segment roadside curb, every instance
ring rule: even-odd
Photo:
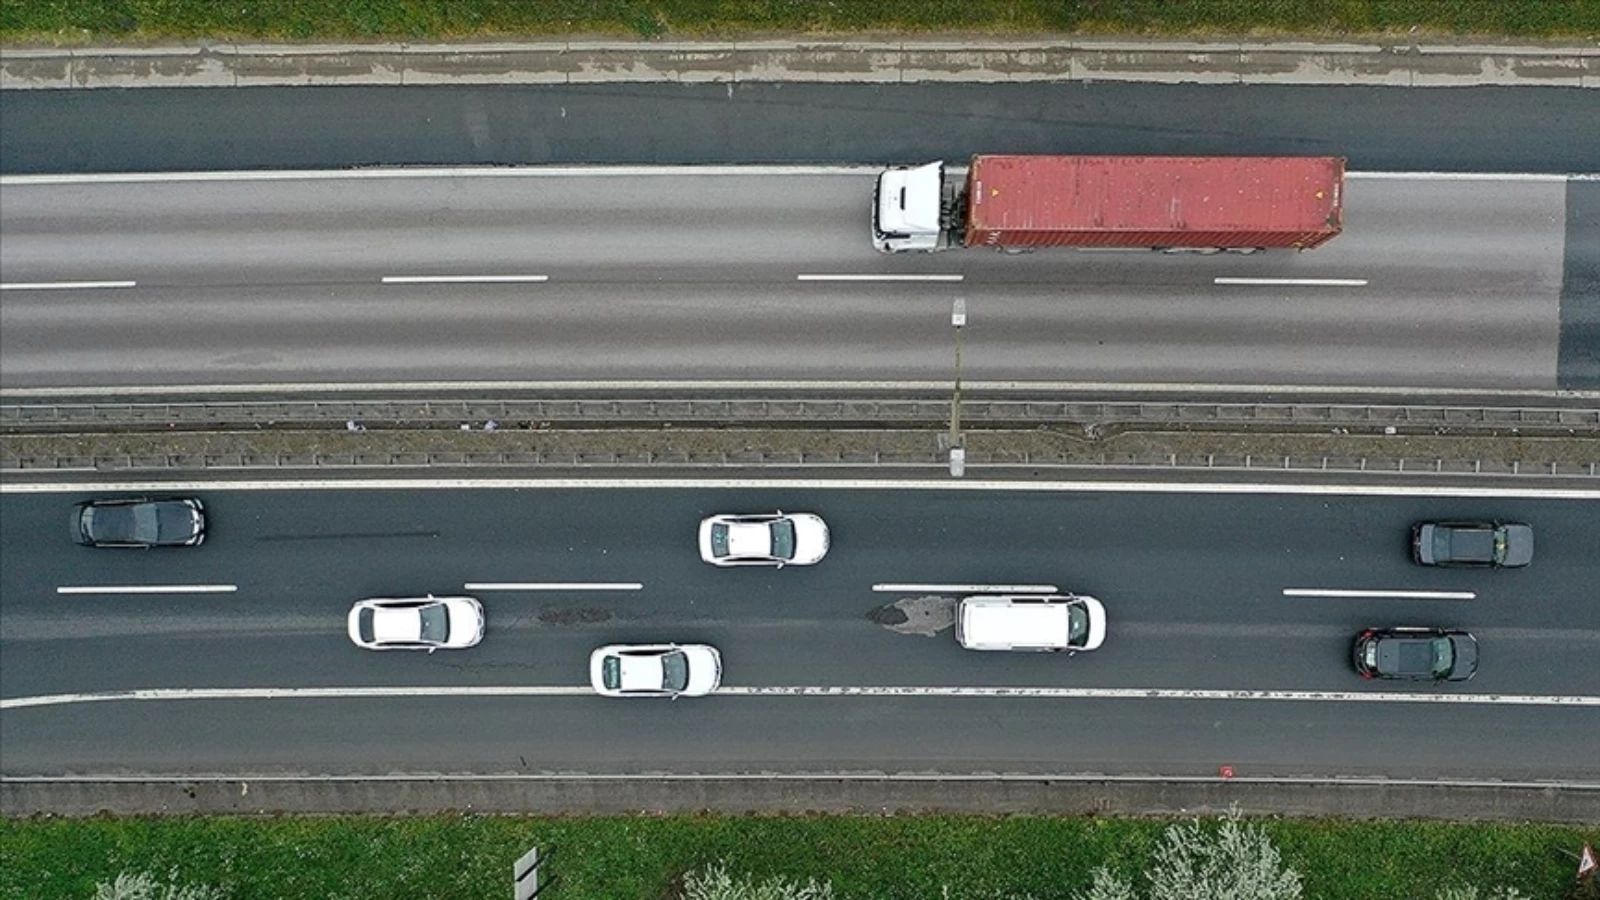
[[[1586,825],[1600,823],[1600,792],[1595,785],[1524,784],[1373,779],[1179,778],[1028,775],[1008,776],[852,776],[799,774],[735,776],[525,776],[264,778],[234,777],[0,780],[0,814],[6,817],[122,815],[259,814],[447,814],[625,815],[645,813],[887,814],[940,813],[1160,816],[1193,816],[1237,808],[1245,814],[1358,819],[1541,822]]]
[[[1568,46],[1407,44],[1232,41],[1171,42],[1129,39],[1000,41],[989,39],[932,38],[913,41],[838,41],[766,40],[715,42],[639,42],[576,40],[517,43],[391,43],[296,45],[222,42],[144,47],[0,47],[0,89],[379,85],[825,82],[894,84],[915,83],[1099,82],[1401,86],[1416,87],[1502,85],[1600,88],[1600,43]]]

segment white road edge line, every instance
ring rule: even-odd
[[[476,283],[543,283],[549,281],[549,275],[473,275],[451,276],[383,276],[381,280],[383,284],[453,284]]]
[[[1278,701],[1436,704],[1440,705],[1600,707],[1600,696],[1358,691],[1202,690],[1198,689],[1126,688],[875,686],[723,686],[713,696],[750,697],[881,697],[1127,700]],[[117,701],[175,701],[265,699],[345,699],[441,697],[547,697],[596,696],[590,687],[582,686],[460,686],[452,687],[404,687],[173,689],[153,689],[13,697],[0,700],[0,710]]]
[[[574,478],[324,479],[271,479],[101,482],[17,482],[15,472],[7,472],[8,480],[0,480],[0,494],[67,494],[128,492],[223,491],[402,490],[561,490],[582,489],[679,490],[894,490],[1035,493],[1100,493],[1375,497],[1500,498],[1563,500],[1600,500],[1600,488],[1488,487],[1446,485],[1365,484],[1361,485],[1221,482],[1060,481],[1054,482],[854,479],[668,478]]]
[[[873,592],[932,592],[1050,594],[1058,591],[1057,586],[1046,584],[910,584],[881,583],[872,585]]]
[[[0,283],[0,291],[23,290],[78,290],[134,288],[137,282],[129,280],[127,281],[102,281],[15,283]]]
[[[1472,600],[1476,598],[1475,592],[1463,591],[1358,590],[1350,589],[1286,588],[1282,592],[1285,597],[1369,598],[1416,599],[1443,600]]]
[[[959,282],[964,280],[964,274],[888,274],[882,275],[860,274],[800,274],[795,277],[800,281],[831,282]]]
[[[58,595],[131,594],[186,594],[209,593],[232,593],[237,591],[237,585],[211,584],[196,584],[194,585],[135,585],[113,586],[61,586],[56,588]]]
[[[1359,287],[1368,285],[1368,279],[1306,278],[1269,278],[1247,277],[1217,277],[1213,279],[1215,285],[1292,286],[1322,286],[1345,287]]]
[[[708,380],[493,381],[269,383],[48,386],[44,387],[0,387],[0,398],[10,399],[95,396],[201,395],[308,394],[350,394],[451,391],[559,391],[614,392],[688,390],[949,391],[950,381],[820,380]],[[1341,386],[1159,382],[1137,383],[1048,381],[963,381],[968,390],[1044,393],[1087,392],[1118,394],[1161,392],[1189,394],[1212,393],[1232,396],[1285,393],[1343,398],[1353,394],[1408,397],[1506,397],[1531,398],[1546,402],[1561,399],[1600,399],[1600,390],[1562,390],[1531,388],[1453,388],[1406,386]]]
[[[527,582],[523,583],[467,582],[462,588],[471,591],[638,591],[643,589],[643,583],[559,583],[555,582],[545,583]]]
[[[545,772],[468,774],[384,772],[367,775],[189,774],[22,775],[0,775],[0,784],[132,784],[251,783],[285,784],[454,782],[458,783],[687,781],[780,782],[847,781],[890,782],[1032,782],[1171,784],[1215,784],[1222,780],[1219,775],[1132,775],[1054,772],[943,772],[931,771],[893,772],[825,771],[811,772],[621,772],[613,773]],[[1600,791],[1600,782],[1393,778],[1365,775],[1287,776],[1237,774],[1226,780],[1231,784],[1273,784],[1404,787],[1465,787],[1551,790]]]
[[[187,182],[316,181],[341,180],[456,178],[640,177],[729,176],[831,176],[870,177],[883,172],[882,166],[839,165],[835,166],[710,165],[702,166],[618,166],[568,166],[371,168],[354,170],[248,171],[0,175],[0,185],[51,185]],[[1347,180],[1562,182],[1600,180],[1600,176],[1592,173],[1488,173],[1347,171]],[[965,172],[965,166],[951,166],[945,171],[953,175]]]

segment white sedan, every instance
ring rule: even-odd
[[[591,684],[597,693],[610,697],[653,696],[703,696],[716,690],[720,683],[722,669],[720,655],[715,647],[699,644],[656,644],[652,645],[608,645],[593,651],[590,663]]]
[[[359,601],[350,609],[347,625],[350,639],[359,647],[374,650],[406,649],[434,651],[440,649],[462,649],[472,647],[481,641],[485,630],[485,616],[480,602],[473,597],[436,597],[429,595],[422,598],[378,598]]]
[[[756,565],[761,566],[810,565],[822,560],[829,547],[829,528],[818,515],[807,513],[779,513],[771,514],[720,514],[703,519],[699,529],[699,548],[703,561],[718,566]]]

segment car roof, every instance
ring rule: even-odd
[[[661,658],[664,653],[672,651],[664,650],[654,655],[620,654],[620,690],[626,692],[663,691],[663,669]]]
[[[410,642],[419,642],[421,638],[421,618],[418,611],[421,607],[393,608],[378,607],[373,610],[373,630],[374,640],[379,643]]]
[[[1069,608],[1077,604],[1077,598],[1051,598],[1057,602],[1025,602],[1034,598],[1021,598],[1024,602],[1018,603],[1018,597],[968,597],[963,603],[963,638],[970,645],[1024,646],[1055,643],[1066,638],[1069,628]]]

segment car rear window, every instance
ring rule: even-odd
[[[369,643],[374,642],[374,630],[373,626],[374,616],[374,611],[370,608],[364,608],[360,610],[358,617],[358,630],[362,641]]]
[[[725,557],[729,555],[728,543],[729,539],[729,529],[726,524],[712,524],[710,532],[710,543],[713,556],[720,557]]]

